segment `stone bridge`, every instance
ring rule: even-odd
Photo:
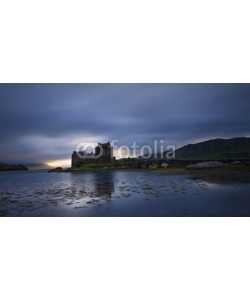
[[[130,167],[137,169],[147,169],[152,165],[156,165],[159,169],[163,163],[167,163],[169,167],[186,167],[189,165],[195,164],[203,162],[216,161],[218,161],[225,164],[230,164],[236,161],[240,162],[246,166],[250,165],[250,159],[242,159],[237,158],[233,159],[198,159],[194,160],[176,159],[156,159],[144,160],[133,162],[130,163]]]

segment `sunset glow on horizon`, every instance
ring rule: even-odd
[[[71,165],[71,161],[70,159],[66,159],[64,160],[57,160],[45,162],[48,165],[52,167],[70,167]]]

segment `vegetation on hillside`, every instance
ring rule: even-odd
[[[195,144],[190,144],[185,146],[181,148],[176,151],[176,159],[223,159],[250,158],[250,138],[235,138],[231,139],[216,139],[203,142]]]
[[[12,165],[1,163],[0,164],[0,171],[24,171],[26,170],[27,172],[28,168],[22,165]]]

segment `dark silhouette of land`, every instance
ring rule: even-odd
[[[22,165],[10,165],[8,164],[0,163],[0,171],[27,171],[28,169],[28,168]]]
[[[244,137],[239,138],[225,139],[215,139],[194,144],[190,144],[176,150],[174,157],[169,157],[168,152],[153,154],[148,159],[144,159],[141,157],[115,160],[113,156],[113,149],[109,143],[105,144],[98,144],[97,148],[102,145],[104,149],[104,156],[97,159],[86,158],[82,159],[78,155],[74,150],[72,157],[72,167],[65,171],[81,171],[95,170],[118,169],[140,169],[159,168],[165,163],[168,167],[194,169],[222,168],[225,167],[229,170],[235,170],[236,167],[238,171],[242,167],[246,170],[244,167],[250,167],[250,138]],[[62,168],[57,168],[50,171],[54,172],[60,172],[64,171]],[[83,155],[85,153],[79,153]]]
[[[176,152],[176,159],[189,159],[187,160],[194,159],[212,160],[227,159],[250,159],[250,138],[244,137],[238,137],[240,138],[224,139],[215,139],[202,142],[194,144],[190,144],[178,149]]]

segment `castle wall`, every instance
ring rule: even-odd
[[[72,156],[72,160],[71,167],[74,168],[78,168],[81,164],[82,163],[97,163],[109,163],[114,161],[113,153],[113,149],[110,145],[110,143],[106,143],[108,144],[98,144],[98,145],[95,150],[95,155],[99,155],[100,151],[99,145],[101,145],[103,148],[103,155],[99,158],[95,159],[91,159],[85,158],[83,159],[79,158],[76,151],[73,152]]]

